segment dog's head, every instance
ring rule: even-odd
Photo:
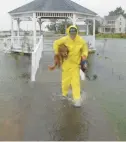
[[[63,44],[59,46],[59,50],[58,51],[61,56],[65,58],[67,58],[69,53],[68,47]]]

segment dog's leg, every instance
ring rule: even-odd
[[[57,63],[56,63],[52,66],[48,66],[48,69],[52,71],[53,70],[57,67]]]
[[[57,55],[55,55],[54,58],[54,65],[52,66],[48,66],[48,69],[51,71],[53,71],[58,65],[59,56]]]
[[[48,66],[48,68],[51,72],[52,71],[56,68],[57,64],[56,62],[53,66]]]
[[[54,66],[48,66],[48,69],[51,71],[55,69],[56,68],[55,64]]]

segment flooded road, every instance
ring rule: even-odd
[[[103,140],[107,141],[112,140],[116,140],[120,138],[120,140],[126,140],[126,106],[125,102],[126,86],[125,88],[126,76],[125,74],[126,70],[126,56],[125,58],[126,52],[126,40],[97,40],[96,45],[97,49],[97,53],[90,55],[89,60],[89,68],[88,73],[91,77],[94,73],[98,76],[97,80],[93,81],[85,81],[85,83],[82,83],[82,88],[84,89],[84,93],[82,93],[82,98],[86,95],[86,99],[83,104],[81,109],[76,109],[72,107],[71,102],[66,101],[62,101],[60,97],[61,93],[60,80],[60,71],[48,72],[47,67],[51,62],[52,64],[53,54],[49,52],[45,52],[42,59],[35,83],[31,83],[29,80],[30,72],[30,60],[28,56],[20,56],[18,60],[14,55],[0,53],[0,68],[1,66],[0,75],[0,135],[0,140],[12,140],[10,141],[19,140],[33,141],[36,140],[62,140],[67,141],[82,140]]]

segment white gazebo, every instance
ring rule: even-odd
[[[94,12],[74,2],[70,0],[35,0],[25,5],[14,10],[9,12],[9,13],[11,16],[12,21],[11,24],[11,50],[21,52],[23,48],[24,53],[25,52],[30,52],[26,50],[25,47],[28,44],[22,44],[24,39],[24,37],[21,37],[20,34],[20,22],[23,21],[32,21],[33,25],[33,33],[31,37],[26,37],[30,39],[31,52],[33,56],[33,52],[37,56],[33,57],[32,60],[34,60],[34,58],[39,58],[35,60],[38,60],[37,62],[39,62],[41,56],[40,52],[41,53],[43,48],[42,44],[43,40],[43,36],[39,37],[36,36],[36,24],[38,21],[40,28],[40,33],[42,33],[41,30],[42,23],[47,19],[53,20],[54,19],[65,19],[65,22],[68,18],[69,19],[72,21],[73,25],[76,25],[76,21],[80,19],[85,21],[86,20],[93,20],[93,35],[89,36],[88,35],[84,37],[87,41],[92,43],[92,47],[95,48],[95,18],[97,14]],[[13,24],[14,20],[16,20],[18,29],[17,30],[18,32],[17,36],[14,36],[14,29]],[[36,74],[37,69],[39,65],[38,63],[37,63],[37,67],[34,67],[35,69],[33,74]],[[35,80],[35,77],[32,77],[32,80]],[[36,63],[36,62],[33,61],[32,62],[33,64]]]

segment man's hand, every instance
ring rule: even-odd
[[[83,69],[87,69],[87,64],[88,66],[87,60],[82,60],[81,63],[81,65]]]
[[[82,56],[81,59],[82,61],[87,60],[86,56]]]

